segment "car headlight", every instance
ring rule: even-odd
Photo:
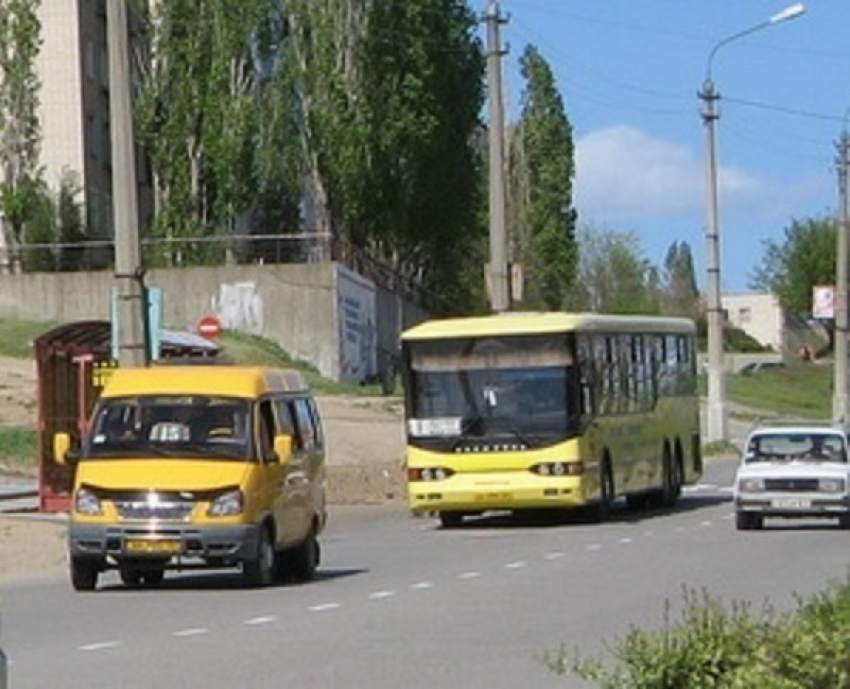
[[[820,479],[819,484],[819,489],[821,492],[832,493],[840,493],[844,492],[845,484],[843,479]]]
[[[227,492],[219,496],[212,501],[208,510],[208,515],[216,517],[234,516],[242,513],[244,506],[244,499],[241,490],[236,489]]]
[[[74,499],[74,509],[77,513],[92,516],[102,515],[103,511],[101,502],[98,496],[90,490],[85,488],[81,488],[76,491]]]
[[[739,480],[738,485],[738,492],[760,492],[764,491],[764,480],[760,478],[744,478]]]

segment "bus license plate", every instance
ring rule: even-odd
[[[772,507],[779,509],[805,509],[810,508],[812,502],[808,499],[800,498],[777,498],[772,500]]]
[[[179,540],[167,539],[128,539],[125,544],[125,549],[127,553],[142,554],[173,554],[181,551],[181,543]]]
[[[512,500],[512,494],[508,492],[486,492],[482,493],[478,493],[475,497],[477,501],[508,501]]]

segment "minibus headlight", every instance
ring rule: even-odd
[[[208,510],[208,515],[216,517],[234,516],[242,513],[244,505],[244,501],[242,491],[237,489],[222,494],[212,501]]]
[[[76,491],[75,496],[74,508],[77,513],[93,516],[102,515],[103,513],[101,501],[95,493],[88,489],[81,488]]]

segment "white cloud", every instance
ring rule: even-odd
[[[640,130],[627,126],[617,126],[592,133],[579,139],[576,144],[575,202],[581,219],[596,224],[606,225],[624,221],[639,222],[646,219],[705,212],[705,162],[689,149],[663,140],[653,138]],[[767,200],[767,184],[744,172],[733,168],[721,167],[719,174],[722,208],[741,207],[754,208]]]

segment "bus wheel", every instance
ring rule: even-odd
[[[75,557],[71,556],[70,567],[71,579],[73,587],[76,591],[92,591],[96,588],[100,570],[100,564],[98,560],[91,558]]]
[[[459,512],[443,511],[439,511],[439,518],[443,528],[454,528],[460,526],[463,520],[463,514]]]
[[[674,459],[668,452],[665,452],[664,459],[664,484],[662,501],[663,507],[673,507],[677,502],[680,495],[682,482],[679,462]]]
[[[610,463],[607,459],[601,464],[600,487],[600,495],[599,502],[596,506],[594,512],[594,517],[597,521],[601,521],[607,518],[610,514],[613,507],[615,492],[614,478]]]

